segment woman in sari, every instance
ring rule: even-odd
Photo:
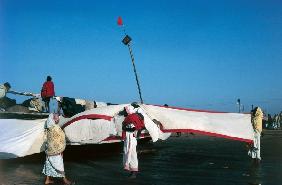
[[[65,185],[70,185],[73,183],[67,179],[65,175],[64,168],[63,157],[63,153],[61,153],[65,150],[66,144],[65,135],[63,131],[57,123],[59,122],[59,116],[56,114],[50,114],[46,122],[45,128],[45,132],[47,137],[45,153],[46,153],[46,160],[43,169],[42,173],[46,175],[45,185],[46,184],[51,184],[55,182],[50,178],[52,177],[59,178],[63,178],[63,181]]]

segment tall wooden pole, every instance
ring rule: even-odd
[[[136,67],[134,62],[134,58],[130,43],[127,44],[127,45],[129,49],[129,51],[131,58],[132,63],[134,71],[135,77],[137,84],[139,95],[141,103],[143,104],[142,93],[141,95],[141,90],[137,74]]]

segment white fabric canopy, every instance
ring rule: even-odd
[[[0,158],[7,158],[20,157],[35,153],[39,153],[43,145],[44,137],[44,126],[46,119],[34,120],[28,120],[8,119],[0,119]]]
[[[158,106],[150,105],[141,105],[141,107],[151,118],[159,121],[163,126],[162,130],[165,132],[195,132],[203,134],[208,135],[243,141],[248,142],[253,142],[254,138],[253,128],[251,122],[251,114],[233,113],[218,112],[198,110],[169,107]]]
[[[170,132],[194,132],[207,135],[220,137],[237,140],[245,142],[253,142],[254,137],[250,114],[228,113],[205,111],[168,107],[141,104],[138,111],[144,115],[144,122],[147,130],[154,142],[161,138],[163,140],[170,136]],[[97,144],[121,141],[122,127],[123,116],[117,114],[130,104],[123,104],[121,105],[114,105],[96,108],[78,114],[70,118],[65,118],[61,117],[59,125],[64,129],[68,143],[72,145],[93,144]],[[4,119],[0,119],[0,158],[5,158],[20,157],[43,151],[44,143],[44,126],[46,119],[34,120]]]

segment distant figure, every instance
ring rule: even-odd
[[[46,175],[45,184],[51,184],[55,182],[50,178],[52,177],[59,178],[63,178],[64,184],[66,185],[70,185],[73,183],[67,179],[65,175],[63,159],[63,153],[61,153],[65,150],[66,144],[65,135],[62,129],[57,124],[59,121],[59,117],[57,114],[53,114],[51,113],[48,118],[46,122],[45,129],[46,137],[47,135],[45,154],[46,152],[46,160],[43,169],[42,173]]]
[[[267,121],[268,119],[267,123],[268,121],[268,128],[272,128],[273,120],[273,119],[269,113],[268,116]]]
[[[31,111],[40,112],[42,112],[44,106],[42,100],[40,98],[34,97],[29,99],[28,99],[24,101],[21,105],[25,106],[26,107]]]
[[[276,114],[275,113],[274,117],[273,121],[274,119],[273,124],[273,129],[278,129],[279,116],[280,115]]]
[[[278,124],[278,126],[281,130],[282,118],[282,110],[279,115]]]
[[[5,97],[7,92],[10,90],[11,86],[8,82],[5,83],[0,85],[0,98],[1,98]]]
[[[45,83],[44,81],[44,83],[41,90],[41,94],[42,100],[43,100],[45,104],[45,108],[46,112],[50,112],[50,108],[49,106],[50,100],[54,95],[55,97],[54,84],[52,81],[52,78],[49,76],[47,76],[47,79]]]
[[[7,81],[6,83],[2,84],[0,84],[0,112],[6,111],[9,107],[16,105],[16,101],[15,99],[11,99],[7,97],[6,96],[7,92],[10,90],[11,86]]]
[[[252,112],[252,123],[254,131],[254,139],[253,148],[252,146],[248,153],[250,157],[254,159],[255,162],[259,163],[261,159],[260,152],[260,140],[262,129],[262,123],[263,113],[261,109],[262,108],[256,107]]]
[[[136,178],[136,177],[138,170],[138,161],[136,148],[137,146],[137,139],[139,136],[141,132],[141,130],[145,128],[144,123],[144,118],[142,114],[133,112],[135,107],[132,106],[132,105],[128,105],[130,106],[125,107],[126,113],[127,114],[122,124],[122,127],[123,133],[122,133],[124,141],[124,148],[123,161],[124,169],[130,172],[130,174],[129,178]]]

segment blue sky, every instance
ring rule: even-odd
[[[282,111],[282,88],[281,84],[282,74],[282,1],[265,0],[195,1],[184,0],[134,1],[107,1],[37,0],[0,0],[0,84],[9,80],[14,90],[22,91],[39,92],[47,75],[51,75],[55,84],[56,95],[81,98],[116,103],[124,103],[139,101],[138,93],[129,53],[127,47],[122,44],[123,32],[117,24],[118,15],[122,17],[127,32],[133,39],[132,46],[144,101],[150,104],[167,104],[181,107],[236,112],[238,108],[236,102],[239,97],[246,110],[250,110],[251,105],[260,106],[265,110],[273,114]]]

